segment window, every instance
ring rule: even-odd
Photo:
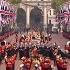
[[[7,5],[5,8],[5,11],[7,11]]]
[[[4,5],[2,9],[3,11],[4,9]]]
[[[1,6],[1,10],[3,10],[3,6]]]
[[[10,10],[10,13],[13,13],[13,10]]]
[[[1,14],[1,17],[4,18],[4,14]]]
[[[54,15],[56,15],[56,11],[54,9],[53,14]]]
[[[50,11],[50,16],[51,14],[51,9]]]
[[[49,20],[49,24],[51,24],[51,20]]]

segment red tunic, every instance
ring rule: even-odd
[[[0,53],[2,53],[2,47],[0,47]]]
[[[44,70],[49,68],[50,66],[50,64],[46,62],[42,62],[41,65],[41,70]]]
[[[27,67],[28,68],[30,69],[31,67],[32,61],[30,59],[26,59],[24,63]]]
[[[10,59],[7,59],[6,62],[6,70],[13,70],[13,65]]]
[[[7,69],[8,68],[12,68],[13,66],[11,62],[9,60],[6,64]]]
[[[61,66],[64,70],[67,70],[67,63],[64,62]]]
[[[34,56],[38,56],[38,52],[37,48],[34,48],[33,50],[33,54]]]
[[[67,70],[67,63],[64,62],[62,58],[61,60],[59,59],[55,62],[57,62],[58,67],[62,69],[63,70]]]

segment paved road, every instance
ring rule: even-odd
[[[60,47],[61,45],[62,50],[67,42],[68,41],[70,40],[64,38],[61,33],[58,34],[54,34],[52,35],[52,39],[51,43],[52,43],[56,42]]]
[[[59,45],[60,45],[63,50],[64,46],[68,40],[61,36],[63,35],[59,34],[53,34],[52,37],[52,41],[49,43],[54,43],[55,42]],[[12,36],[5,40],[12,43],[15,42],[15,35]],[[19,66],[21,63],[21,61],[17,59],[15,65],[15,70],[19,70]],[[4,61],[3,59],[3,64],[0,65],[0,70],[5,70],[5,66]],[[68,70],[70,70],[70,60],[68,58]],[[57,70],[57,68],[56,68],[52,70]]]

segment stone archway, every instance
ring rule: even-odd
[[[25,31],[26,27],[26,13],[24,9],[20,8],[18,8],[17,11],[17,18],[16,19],[17,25],[20,31]]]
[[[33,29],[37,31],[42,31],[43,29],[43,14],[42,10],[37,7],[33,7],[35,8],[31,10],[30,15],[30,25],[31,29]]]

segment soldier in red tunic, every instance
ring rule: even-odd
[[[2,47],[0,47],[0,64],[2,60]]]
[[[39,56],[38,52],[39,54],[37,47],[34,47],[33,52],[32,50],[33,57],[38,58],[38,54]]]
[[[6,57],[5,59],[6,63],[6,70],[14,70],[15,63],[16,57],[16,55],[13,56],[9,58]]]
[[[25,70],[30,70],[32,62],[33,61],[29,58],[26,58],[23,62]]]
[[[1,42],[0,51],[0,64],[4,58],[5,54],[5,42]]]
[[[61,65],[62,69],[63,70],[67,70],[67,62],[66,58],[63,58],[63,64]]]
[[[66,59],[62,59],[62,57],[61,57],[57,59],[56,60],[58,70],[67,70],[67,63]]]
[[[41,63],[41,70],[52,70],[51,66],[51,62],[49,58],[46,58],[44,62]]]
[[[14,70],[16,58],[16,54],[11,57],[11,61],[13,66],[13,70]]]
[[[5,53],[6,46],[4,40],[2,43],[1,41],[1,45],[2,49],[1,51],[2,57],[2,59],[4,59]]]
[[[13,65],[10,58],[7,58],[6,63],[6,70],[13,70]]]

